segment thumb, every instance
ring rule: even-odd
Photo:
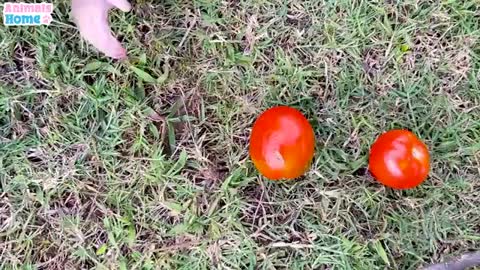
[[[123,12],[127,12],[131,10],[131,4],[126,0],[107,0],[107,2],[123,11]]]
[[[117,59],[121,59],[126,58],[126,51],[119,42],[112,34],[108,21],[108,9],[110,8],[111,4],[105,0],[72,0],[72,12],[77,26],[78,26],[81,36],[101,52],[110,57]]]

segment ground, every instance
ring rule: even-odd
[[[49,27],[0,27],[0,269],[413,269],[480,248],[480,84],[480,9],[477,1],[387,1],[193,0],[135,1],[131,13],[111,12],[111,22],[131,55],[129,61],[113,61],[104,57],[81,40],[71,21],[69,1],[56,1],[55,20]],[[279,103],[300,109],[310,120],[316,135],[316,154],[311,168],[303,178],[290,182],[270,182],[259,175],[248,156],[248,139],[253,121],[264,110]],[[369,147],[378,135],[391,128],[411,129],[428,145],[432,158],[430,178],[417,189],[396,192],[381,185],[372,178],[367,169]]]

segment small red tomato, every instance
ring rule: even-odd
[[[408,189],[413,188],[419,185],[427,178],[430,168],[430,159],[428,150],[425,144],[415,136],[412,132],[405,130],[391,130],[381,135],[372,146],[370,151],[369,166],[369,170],[376,179],[386,186],[396,189]]]
[[[285,106],[278,106],[270,109],[261,114],[254,124],[251,135],[249,152],[252,160],[256,168],[267,178],[271,180],[292,179],[299,177],[309,169],[314,153],[314,132],[308,121],[301,112],[293,108]]]

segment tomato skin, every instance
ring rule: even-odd
[[[251,133],[249,150],[250,156],[256,168],[267,178],[271,180],[294,179],[299,177],[309,169],[314,153],[314,145],[315,141],[313,129],[308,121],[301,112],[293,108],[286,106],[278,106],[269,109],[262,113],[255,122]]]
[[[406,130],[391,130],[379,136],[371,148],[369,160],[369,169],[372,174],[378,181],[387,186],[396,189],[410,189],[416,187],[422,183],[428,176],[430,168],[430,158],[427,146],[411,132]]]

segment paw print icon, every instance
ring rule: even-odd
[[[45,14],[42,18],[42,24],[49,25],[52,21],[53,20],[51,15],[49,14]]]

